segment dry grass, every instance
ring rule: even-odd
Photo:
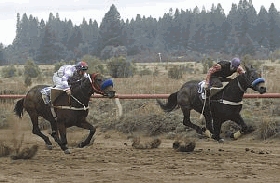
[[[134,137],[132,140],[132,147],[136,149],[151,149],[158,148],[160,146],[161,142],[162,141],[158,138],[156,138],[154,139],[143,143],[143,141],[141,144],[140,140],[140,137]]]
[[[194,150],[196,146],[196,141],[194,139],[184,136],[180,135],[176,137],[174,142],[173,143],[173,148],[175,151],[184,152],[190,152],[194,151]]]
[[[24,136],[22,135],[21,139],[15,139],[15,138],[10,141],[12,141],[12,145],[5,144],[5,142],[0,142],[0,157],[10,156],[12,160],[21,159],[30,159],[35,156],[38,150],[39,145],[32,145],[31,147],[27,147],[23,148],[22,149]]]
[[[4,117],[1,118],[1,123],[5,124],[2,129],[8,132],[4,133],[3,132],[3,136],[1,136],[0,148],[0,157],[3,156],[9,156],[13,159],[29,159],[35,156],[36,152],[37,154],[38,146],[36,145],[31,146],[33,147],[26,147],[24,141],[24,132],[27,130],[31,132],[31,126],[26,122],[30,120],[27,116],[27,115],[21,120],[15,116],[14,117],[13,110],[14,105],[10,103],[4,102],[5,103],[0,103],[0,109],[1,107],[0,115]],[[4,134],[9,134],[11,135],[6,135]]]
[[[4,157],[10,155],[13,151],[11,147],[6,144],[4,143],[6,142],[0,142],[0,157]]]
[[[265,140],[269,139],[269,138],[274,136],[278,133],[279,133],[278,129],[280,125],[275,119],[276,118],[268,117],[263,117],[259,125],[259,134],[261,139]]]
[[[278,93],[280,90],[280,85],[278,85],[280,78],[280,64],[267,64],[269,65],[264,65],[263,68],[262,76],[266,79],[266,85],[268,92],[273,93]]]
[[[11,155],[11,157],[10,155],[11,159],[15,160],[20,159],[29,159],[33,158],[36,154],[38,150],[39,146],[37,145],[32,145],[30,148],[28,147],[22,149],[18,151],[16,151],[16,153]]]

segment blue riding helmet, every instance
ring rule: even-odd
[[[231,61],[231,67],[237,69],[240,64],[240,59],[238,58],[233,58]]]
[[[107,79],[104,81],[103,82],[101,85],[101,89],[102,91],[106,89],[107,87],[112,86],[113,88],[113,83],[112,79]]]

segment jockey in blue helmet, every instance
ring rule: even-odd
[[[206,78],[204,87],[206,90],[210,88],[210,86],[218,87],[219,88],[223,86],[222,83],[221,79],[224,79],[230,76],[234,73],[236,72],[239,74],[245,73],[245,70],[241,67],[239,58],[234,58],[230,61],[221,61],[211,67],[208,71]]]

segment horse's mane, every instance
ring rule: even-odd
[[[83,76],[78,75],[80,74],[74,73],[74,75],[68,79],[68,80],[69,85],[73,86],[72,85],[80,84],[82,79],[83,79]]]
[[[191,80],[186,82],[185,82],[182,87],[185,87],[187,85],[196,85],[200,82],[202,81],[200,80]]]

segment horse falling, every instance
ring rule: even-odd
[[[68,127],[75,126],[89,130],[89,133],[86,139],[77,146],[81,148],[89,144],[96,130],[96,128],[87,121],[86,118],[89,112],[88,105],[90,98],[92,94],[97,93],[102,95],[106,97],[112,98],[115,96],[115,92],[113,89],[113,83],[111,79],[106,79],[100,74],[91,74],[79,81],[71,84],[71,93],[70,97],[66,92],[61,92],[59,96],[53,101],[52,105],[46,105],[43,100],[41,90],[49,86],[44,85],[40,85],[36,86],[29,90],[25,97],[21,99],[15,104],[14,111],[17,116],[21,118],[23,115],[23,110],[26,110],[30,118],[33,125],[32,132],[37,135],[41,137],[45,142],[46,146],[50,149],[52,149],[52,144],[50,140],[47,136],[42,133],[38,125],[38,117],[40,116],[50,122],[52,130],[51,136],[53,137],[55,141],[66,154],[71,153],[67,146],[66,130]],[[53,108],[56,116],[53,115],[51,107]]]
[[[221,127],[224,122],[228,120],[236,122],[241,128],[241,130],[235,133],[231,134],[231,138],[237,138],[239,134],[251,132],[246,124],[240,114],[242,107],[242,99],[245,92],[249,88],[262,94],[266,92],[266,87],[263,87],[264,81],[252,66],[245,66],[246,72],[240,75],[233,79],[221,90],[214,95],[205,100],[207,101],[201,99],[201,96],[198,92],[199,88],[198,81],[193,80],[185,83],[180,90],[169,95],[168,100],[165,104],[159,100],[157,100],[158,103],[163,110],[167,112],[171,112],[173,110],[179,105],[184,115],[183,122],[184,125],[194,129],[197,133],[206,135],[220,142],[224,141],[220,136]],[[206,128],[204,127],[202,128],[191,122],[190,117],[190,111],[194,109],[197,112],[201,114],[205,117],[206,124]]]

